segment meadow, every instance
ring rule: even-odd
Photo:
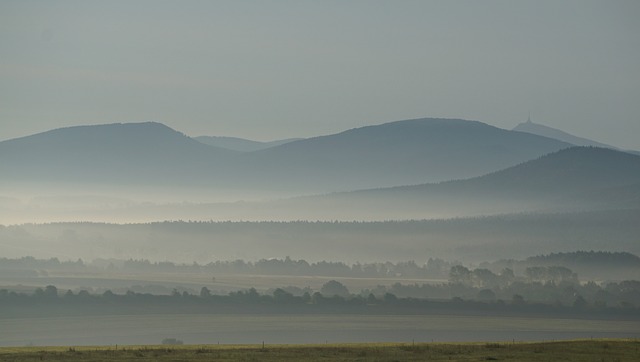
[[[483,361],[491,360],[501,361],[598,361],[637,361],[640,357],[640,340],[576,340],[572,341],[528,343],[401,343],[298,345],[179,345],[88,347],[36,347],[0,348],[0,360],[9,362],[48,361],[206,361],[212,360],[221,361],[359,361]]]
[[[170,294],[172,289],[188,290],[195,294],[204,286],[219,294],[226,294],[232,291],[254,288],[261,292],[274,288],[289,286],[301,288],[308,287],[318,291],[323,284],[331,280],[338,280],[346,286],[354,293],[366,288],[373,289],[380,285],[390,286],[395,283],[410,284],[433,284],[446,283],[446,279],[413,278],[405,277],[382,278],[327,276],[282,275],[230,274],[214,274],[179,272],[89,272],[80,273],[76,272],[52,271],[45,276],[26,276],[14,277],[0,275],[0,285],[12,285],[11,290],[31,292],[37,287],[48,285],[55,285],[61,290],[84,288],[88,286],[102,294],[107,288],[117,293],[124,293],[133,286],[152,286],[159,287],[165,290],[165,294]],[[153,294],[163,294],[161,289],[153,291]]]
[[[320,314],[266,314],[244,313],[240,314],[154,314],[132,315],[106,315],[0,318],[0,346],[60,346],[123,345],[127,344],[148,345],[159,344],[164,338],[176,338],[188,344],[245,344],[249,343],[286,344],[290,343],[303,344],[387,342],[407,343],[442,342],[499,342],[542,341],[600,338],[640,338],[640,322],[636,320],[608,320],[507,316],[453,315],[370,315],[318,313]]]

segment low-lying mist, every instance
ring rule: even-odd
[[[285,256],[312,261],[328,260],[350,262],[424,260],[435,257],[472,262],[478,262],[500,258],[520,258],[541,253],[581,250],[601,250],[640,253],[637,237],[640,233],[640,211],[636,210],[574,213],[503,215],[499,216],[432,220],[365,222],[191,222],[183,221],[128,224],[88,223],[58,223],[0,226],[3,254],[7,257],[19,257],[30,255],[42,258],[56,257],[62,259],[130,258],[156,261],[193,262],[206,263],[212,260],[254,260]]]

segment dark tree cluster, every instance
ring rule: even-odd
[[[514,303],[529,302],[563,306],[602,308],[611,307],[618,307],[627,308],[640,306],[640,281],[633,281],[611,282],[599,284],[592,281],[585,283],[579,282],[576,274],[567,268],[555,266],[547,267],[530,267],[525,270],[525,275],[516,276],[512,270],[507,268],[500,273],[496,274],[487,269],[481,268],[471,270],[463,266],[458,265],[451,268],[449,282],[441,284],[407,284],[396,283],[388,287],[380,286],[373,290],[368,290],[363,292],[378,295],[390,293],[402,298],[426,298],[442,300],[454,298],[461,298],[486,302],[503,302],[510,301]]]
[[[500,260],[493,262],[485,262],[480,264],[481,268],[489,269],[495,272],[505,268],[509,268],[517,272],[526,273],[528,268],[533,268],[556,267],[561,266],[573,270],[581,275],[591,278],[621,280],[619,279],[638,278],[640,275],[640,257],[634,254],[626,252],[618,252],[596,251],[582,251],[555,253],[530,257],[523,260]],[[530,276],[533,278],[549,279],[548,276],[544,276],[536,275],[536,272],[544,271],[541,269],[529,271],[533,272]],[[550,272],[563,272],[558,269]]]
[[[397,283],[388,288],[380,287],[375,290],[364,290],[357,294],[353,294],[340,282],[332,280],[323,285],[319,292],[305,292],[301,295],[295,295],[282,288],[278,288],[267,294],[261,294],[254,288],[232,292],[227,295],[214,295],[208,288],[203,287],[198,295],[175,290],[171,295],[157,295],[138,293],[129,291],[124,294],[116,294],[108,290],[101,294],[90,294],[84,290],[75,293],[70,290],[61,293],[55,286],[49,285],[44,288],[38,288],[32,293],[18,293],[4,289],[0,290],[0,306],[8,307],[13,306],[89,306],[106,307],[131,306],[144,310],[155,307],[172,307],[181,306],[185,308],[228,305],[237,306],[289,306],[293,305],[306,306],[372,306],[425,307],[462,306],[466,308],[498,308],[508,306],[515,308],[526,307],[550,310],[554,308],[596,311],[623,310],[635,314],[640,313],[640,281],[628,281],[600,286],[593,282],[584,284],[565,282],[557,284],[550,282],[545,283],[516,281],[505,287],[498,287],[494,289],[476,287],[459,283],[451,283],[436,285],[404,285]]]

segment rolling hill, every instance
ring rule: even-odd
[[[83,185],[101,182],[131,184],[137,182],[145,189],[157,185],[172,186],[164,192],[176,196],[170,205],[156,199],[158,204],[136,203],[137,199],[117,193],[99,199],[75,189],[82,198],[74,197],[75,193],[49,196],[41,194],[26,205],[13,198],[0,199],[0,213],[5,219],[26,221],[101,220],[117,221],[132,220],[140,222],[156,220],[370,220],[443,218],[519,212],[574,211],[624,209],[640,209],[640,156],[610,149],[587,147],[570,147],[480,176],[437,183],[416,182],[414,186],[376,187],[389,181],[388,173],[399,182],[442,175],[446,167],[463,173],[470,163],[485,161],[494,167],[498,167],[483,149],[493,137],[495,144],[504,144],[523,153],[514,142],[523,140],[533,144],[525,154],[540,152],[539,141],[550,142],[547,138],[496,129],[478,122],[421,120],[400,122],[347,131],[340,134],[293,142],[261,151],[241,153],[202,144],[160,124],[113,125],[65,129],[0,143],[1,177],[5,180],[57,180],[84,181]],[[227,202],[242,199],[247,192],[250,188],[289,187],[293,196],[302,189],[324,195],[260,202]],[[225,198],[223,203],[203,197],[205,190],[218,189],[224,191],[233,185],[241,190],[238,199]],[[354,188],[362,184],[377,186],[363,191],[325,193],[333,187]],[[176,185],[193,188],[193,199],[177,197]],[[370,174],[371,180],[356,180],[357,169]],[[332,156],[345,155],[332,163],[322,149]],[[369,154],[363,151],[377,148],[388,151]],[[96,207],[85,200],[103,200]],[[431,157],[435,146],[444,152]],[[419,170],[408,171],[405,161]],[[119,142],[116,150],[111,152],[115,138]],[[389,138],[395,139],[398,147],[392,147]],[[505,164],[502,152],[496,159]],[[513,140],[512,134],[526,137]]]
[[[125,184],[130,183],[142,183],[163,184],[187,181],[193,183],[201,182],[199,178],[210,174],[209,170],[234,155],[232,151],[202,144],[162,124],[153,122],[116,124],[62,128],[21,138],[0,142],[0,168],[3,180],[39,182],[57,181]]]
[[[121,222],[128,220],[147,222],[155,220],[180,220],[255,221],[320,220],[324,221],[436,219],[519,213],[552,213],[625,210],[640,210],[640,156],[608,149],[584,147],[572,147],[499,171],[475,178],[437,183],[336,193],[258,202],[241,202],[211,203],[201,202],[159,205],[147,204],[134,204],[83,213],[83,220]],[[42,206],[5,215],[6,219],[16,217],[25,212],[32,216],[42,213]],[[63,209],[56,221],[62,221],[70,219]]]
[[[544,137],[501,129],[476,121],[426,118],[394,122],[348,130],[341,133],[301,140],[245,155],[253,170],[259,170],[263,180],[273,183],[283,183],[289,187],[297,187],[304,185],[307,189],[327,192],[434,182],[473,177],[508,167],[570,146],[566,143]]]
[[[437,183],[340,193],[299,199],[298,202],[316,203],[324,208],[356,213],[360,210],[380,215],[404,214],[413,215],[407,218],[468,216],[500,213],[554,211],[577,211],[597,209],[640,208],[640,156],[604,148],[586,147],[571,147],[500,171],[469,179]]]
[[[495,195],[523,196],[558,195],[566,195],[612,187],[625,186],[640,181],[640,156],[630,154],[609,149],[593,147],[572,147],[555,152],[510,168],[472,179],[446,182],[434,185],[421,185],[395,188],[391,190],[428,190],[432,189],[451,190],[455,192],[470,192]]]
[[[317,193],[435,182],[472,177],[495,171],[568,147],[566,143],[530,134],[505,130],[474,121],[439,119],[416,119],[359,128],[332,135],[299,140],[252,152],[239,152],[204,144],[161,124],[152,122],[63,128],[17,139],[0,142],[0,181],[33,182],[63,182],[153,186],[160,185],[189,187],[194,186],[211,189],[262,190],[286,190],[292,193]]]

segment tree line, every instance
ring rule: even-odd
[[[37,259],[33,257],[26,257],[14,259],[0,258],[0,270],[6,275],[20,273],[25,276],[37,276],[51,270],[78,271],[99,271],[104,270],[128,272],[175,272],[221,274],[246,274],[360,277],[369,277],[392,278],[396,277],[417,278],[446,279],[452,267],[466,268],[459,263],[447,261],[439,258],[429,258],[424,264],[414,261],[357,263],[349,264],[338,261],[327,261],[309,262],[303,259],[293,259],[287,256],[283,259],[274,258],[255,261],[233,260],[229,261],[221,260],[212,261],[206,264],[179,264],[168,261],[154,262],[145,259],[111,260],[98,259],[88,264],[80,259],[73,261],[61,261],[56,258],[46,259]],[[530,257],[524,260],[503,260],[481,263],[479,271],[474,276],[466,275],[477,280],[488,281],[506,269],[526,274],[531,280],[546,281],[559,281],[573,278],[574,269],[587,272],[602,269],[623,268],[636,274],[640,273],[640,257],[627,252],[577,251],[565,253],[555,253]],[[484,276],[480,275],[482,270],[487,271]]]
[[[293,305],[316,306],[410,306],[414,307],[427,306],[463,306],[471,308],[498,308],[502,307],[553,310],[570,309],[600,311],[622,310],[640,316],[640,281],[628,281],[599,285],[594,282],[582,284],[567,280],[559,282],[515,281],[507,285],[479,286],[455,280],[440,284],[405,285],[397,283],[389,287],[380,286],[373,289],[364,289],[355,294],[350,292],[346,286],[334,279],[326,283],[318,290],[292,290],[287,287],[277,288],[262,294],[253,288],[231,292],[225,295],[218,295],[203,286],[198,294],[175,290],[169,295],[157,295],[146,293],[137,293],[130,290],[123,294],[115,294],[110,289],[100,294],[92,294],[85,290],[73,291],[60,291],[53,285],[35,289],[32,293],[10,291],[6,289],[0,289],[0,306],[28,306],[75,305],[112,306],[134,305],[148,307],[156,306],[229,305],[274,305],[278,306]],[[452,269],[452,274],[459,272]]]

